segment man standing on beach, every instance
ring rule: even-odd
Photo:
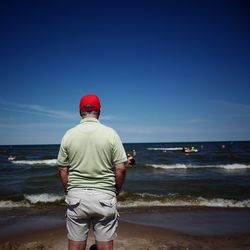
[[[73,128],[67,131],[62,140],[58,156],[59,176],[66,193],[67,213],[68,249],[73,250],[85,250],[90,226],[92,224],[98,250],[113,250],[113,241],[116,236],[116,230],[118,223],[118,216],[116,204],[117,200],[115,196],[119,194],[125,179],[127,157],[121,141],[117,133],[112,129],[100,123],[98,119],[100,115],[101,106],[99,98],[95,94],[90,94],[82,97],[80,101],[80,114],[82,118],[81,123]]]

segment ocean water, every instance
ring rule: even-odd
[[[128,168],[126,179],[123,191],[119,198],[119,207],[154,206],[189,206],[212,207],[250,207],[250,141],[243,142],[222,142],[176,143],[142,143],[124,144],[126,151],[129,152],[135,149],[137,153],[135,166]],[[56,161],[59,145],[16,145],[11,146],[0,146],[0,208],[60,205],[64,204],[64,196],[62,187],[58,177]],[[194,146],[199,152],[185,153],[181,150],[186,146]],[[16,161],[8,161],[9,155],[16,155]]]

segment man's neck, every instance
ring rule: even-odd
[[[82,119],[91,118],[93,118],[98,119],[99,117],[97,115],[93,114],[90,114],[82,116]]]

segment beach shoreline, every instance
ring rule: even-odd
[[[120,218],[118,230],[118,236],[114,243],[114,249],[119,250],[123,250],[127,249],[134,250],[149,250],[178,249],[182,250],[187,249],[199,250],[197,249],[223,249],[236,249],[250,249],[250,228],[243,233],[239,233],[211,234],[205,234],[199,235],[190,233],[190,234],[179,231],[172,228],[165,228],[148,225],[143,225],[124,221],[124,216],[147,214],[149,218],[153,214],[160,214],[165,213],[169,217],[178,216],[184,213],[188,216],[192,214],[219,212],[222,216],[227,211],[235,212],[236,216],[246,211],[249,212],[249,209],[237,209],[203,208],[181,207],[153,207],[145,208],[123,208],[119,209],[120,214]],[[9,218],[2,222],[1,229],[5,228],[7,233],[5,235],[0,233],[0,249],[61,249],[67,249],[67,234],[64,220],[65,208],[63,207],[55,208],[37,208],[1,209],[0,213],[2,217]],[[90,231],[87,250],[94,243],[94,239],[92,231]],[[200,227],[209,226],[205,224]],[[17,227],[19,230],[12,230]],[[8,224],[10,230],[8,231]]]

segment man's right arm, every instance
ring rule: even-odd
[[[127,163],[123,162],[125,163],[120,163],[115,165],[115,175],[116,187],[116,191],[117,195],[119,194],[121,190],[125,180],[126,174],[126,166],[125,164]]]
[[[60,166],[59,164],[58,169],[58,171],[59,177],[64,189],[64,192],[67,193],[68,177],[68,167],[64,166]]]

